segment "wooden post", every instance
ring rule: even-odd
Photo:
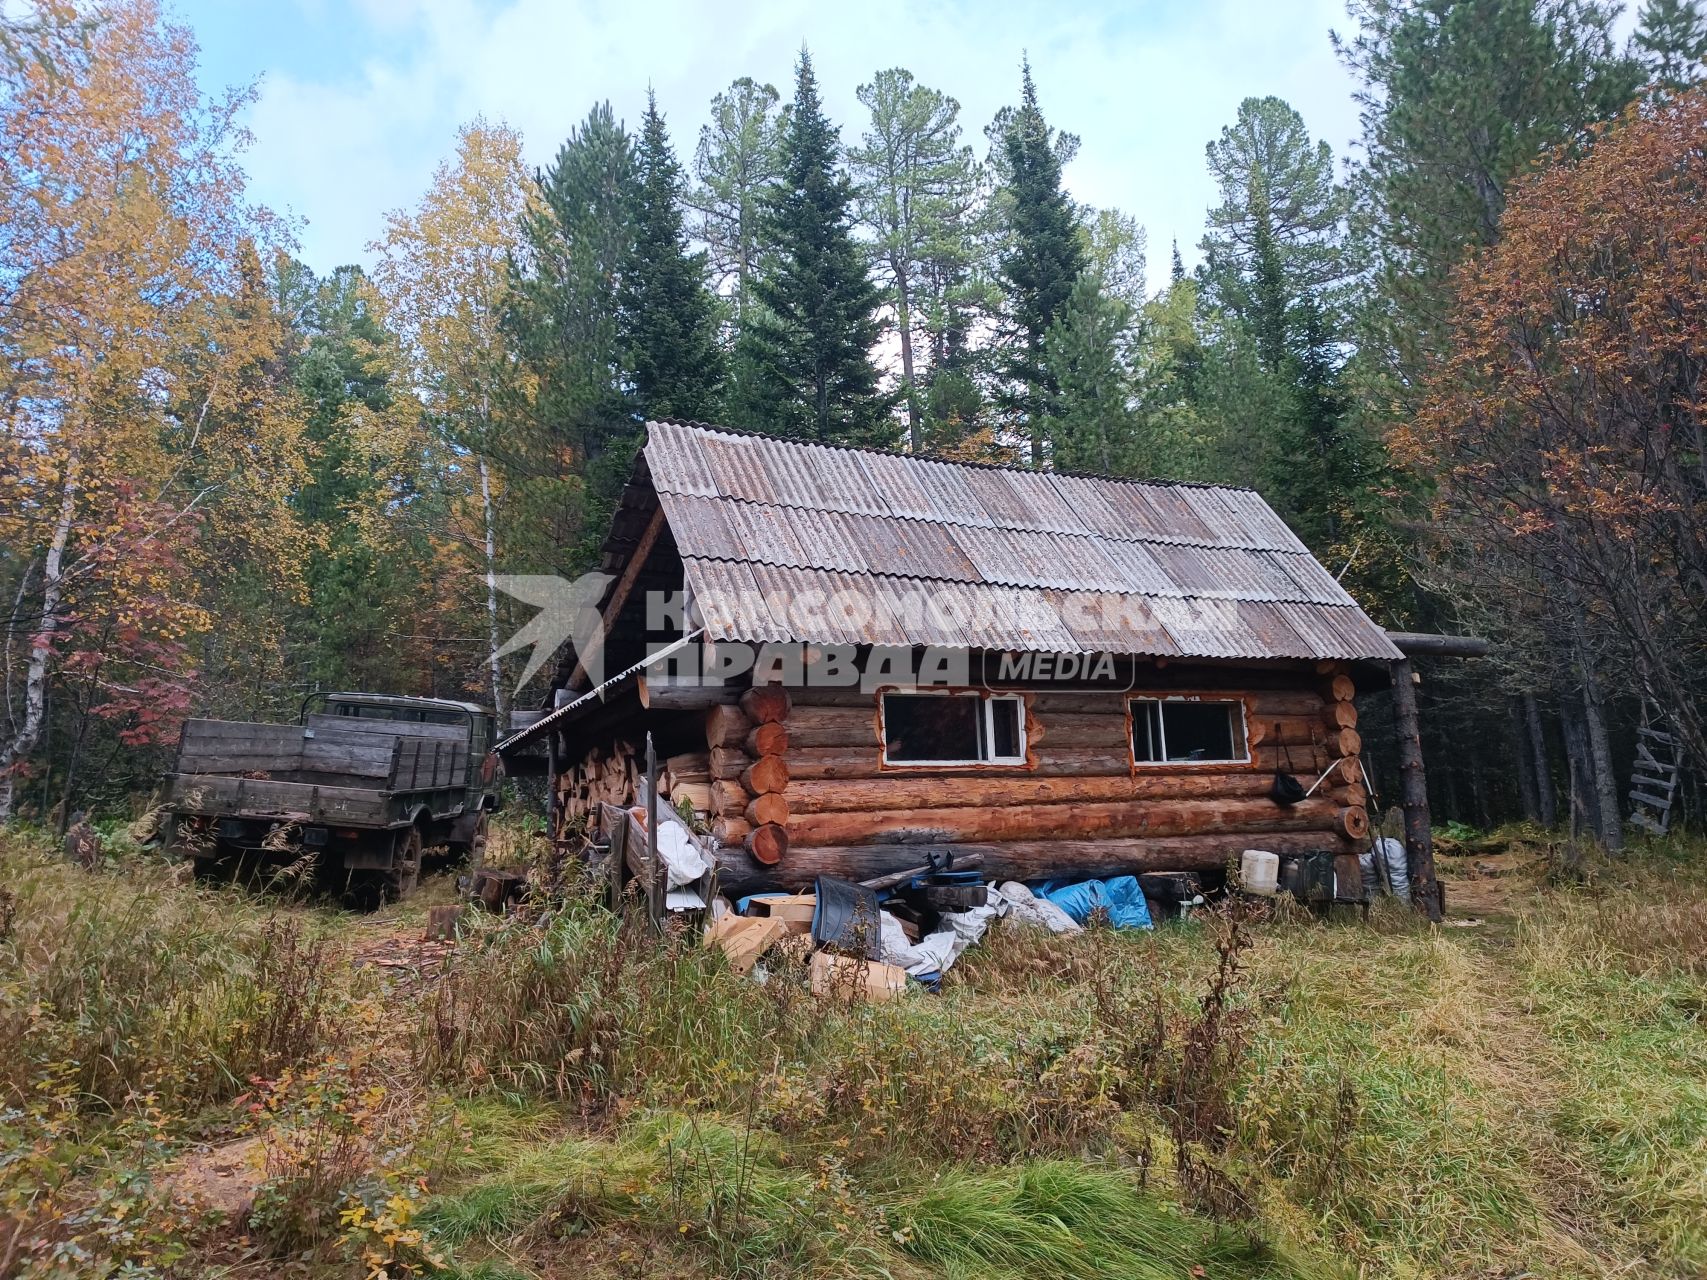
[[[1411,875],[1413,902],[1427,913],[1432,922],[1442,919],[1439,886],[1435,871],[1426,780],[1420,740],[1420,727],[1412,664],[1407,657],[1391,664],[1401,777],[1401,799],[1404,815],[1406,852]]]
[[[546,733],[548,763],[547,772],[547,836],[554,843],[561,835],[564,819],[559,791],[562,760],[558,731],[551,729]]]
[[[646,812],[647,822],[648,915],[654,926],[661,926],[666,892],[666,877],[660,865],[658,815],[658,765],[653,736],[648,732],[645,745],[645,762],[647,782]]]

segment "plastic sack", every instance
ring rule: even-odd
[[[1404,844],[1399,839],[1384,837],[1377,842],[1385,859],[1388,881],[1395,897],[1407,902],[1411,899],[1408,860]]]
[[[665,820],[658,825],[658,852],[667,870],[667,887],[672,889],[694,883],[711,869],[702,852],[687,830],[676,823]],[[702,907],[706,904],[696,896],[695,906]]]
[[[1006,909],[1006,902],[993,893],[987,905],[962,912],[943,913],[941,926],[915,943],[909,941],[899,921],[888,912],[880,912],[881,930],[881,960],[905,969],[910,976],[924,978],[946,972],[963,952],[980,941],[992,921]]]
[[[1006,905],[1008,918],[1018,923],[1060,934],[1074,934],[1082,931],[1082,926],[1058,906],[1045,898],[1037,896],[1023,884],[1016,881],[1008,881],[994,888],[993,893]]]
[[[1378,892],[1387,891],[1402,901],[1410,900],[1408,859],[1403,843],[1391,837],[1376,839],[1371,847],[1360,855],[1360,866],[1363,873],[1365,900],[1372,899]]]
[[[1042,896],[1063,911],[1078,924],[1085,924],[1095,910],[1105,911],[1113,927],[1123,929],[1148,929],[1153,927],[1147,904],[1136,877],[1128,875],[1102,880],[1091,880],[1058,886],[1052,881],[1042,887]]]

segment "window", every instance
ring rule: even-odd
[[[1249,759],[1243,703],[1235,700],[1133,699],[1131,703],[1133,757],[1138,764],[1199,763],[1247,763]]]
[[[1025,764],[1024,703],[1019,696],[991,695],[970,691],[963,693],[886,693],[882,695],[883,750],[885,763],[927,765],[988,763],[1008,765]]]

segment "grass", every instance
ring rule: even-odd
[[[1472,882],[1484,926],[1432,930],[1388,903],[1369,918],[1289,915],[1247,926],[1213,1018],[1201,1002],[1226,954],[1225,924],[1068,939],[1000,930],[962,960],[939,995],[850,1008],[817,1003],[787,962],[763,985],[732,975],[690,936],[666,940],[575,901],[536,921],[475,919],[452,955],[417,971],[355,966],[352,958],[420,936],[419,903],[364,917],[190,886],[131,851],[92,875],[64,865],[28,835],[0,833],[0,1099],[0,1274],[262,1274],[516,1276],[1259,1277],[1684,1276],[1707,1267],[1707,857],[1679,840],[1561,885],[1540,874]],[[176,1205],[171,1189],[188,1152],[259,1136],[269,1155],[254,1227]]]

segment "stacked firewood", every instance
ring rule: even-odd
[[[790,709],[789,695],[777,686],[758,686],[744,693],[738,705],[716,705],[707,712],[707,739],[710,747],[711,797],[714,837],[725,846],[744,845],[761,864],[774,865],[787,852],[789,809],[785,793],[789,780],[787,719]]]
[[[612,749],[595,748],[579,761],[562,772],[558,778],[560,812],[567,821],[598,813],[601,803],[625,807],[636,802],[638,794],[637,783],[644,769],[637,748],[626,742],[617,742]]]
[[[677,807],[685,799],[696,814],[709,818],[713,808],[713,787],[709,752],[691,752],[670,756],[661,765],[659,777],[659,793],[673,807]]]

